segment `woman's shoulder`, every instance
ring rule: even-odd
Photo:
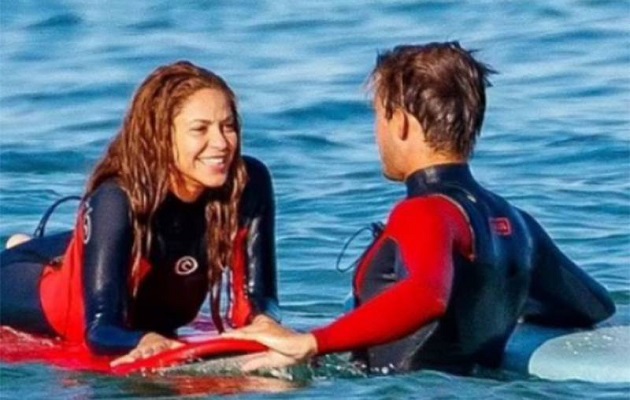
[[[130,208],[130,202],[127,193],[116,179],[110,178],[99,185],[87,198],[88,202],[92,205],[98,204],[106,205],[107,207],[111,207],[115,206],[119,207]]]
[[[270,206],[273,206],[273,188],[271,174],[268,168],[262,161],[250,156],[243,156],[243,160],[247,169],[248,179],[241,201],[242,201],[240,209],[245,215],[258,213]]]
[[[269,170],[267,166],[260,160],[254,157],[246,155],[243,155],[242,157],[245,164],[246,168],[250,181],[257,181],[261,180],[270,181],[271,179],[271,175]]]
[[[243,160],[245,164],[248,177],[246,188],[246,192],[260,193],[263,192],[273,192],[271,171],[269,169],[263,162],[256,158],[249,156],[243,156]]]

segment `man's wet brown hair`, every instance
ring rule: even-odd
[[[370,81],[375,95],[375,101],[380,101],[384,107],[388,119],[392,117],[395,110],[400,109],[415,117],[420,123],[425,133],[428,144],[435,151],[459,156],[468,157],[472,154],[476,139],[480,132],[483,122],[486,103],[485,88],[491,85],[488,79],[488,75],[496,72],[488,66],[474,59],[471,51],[464,50],[457,41],[422,45],[403,45],[378,55],[376,65],[370,77]]]

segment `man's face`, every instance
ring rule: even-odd
[[[396,145],[396,132],[393,132],[393,127],[392,120],[386,118],[386,112],[384,107],[380,98],[375,97],[374,101],[375,119],[375,134],[381,160],[382,164],[383,173],[386,178],[396,181],[400,181],[404,179],[404,174],[398,165],[401,157],[400,153]]]

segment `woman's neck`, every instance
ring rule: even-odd
[[[179,199],[184,202],[188,203],[192,203],[196,201],[201,196],[204,191],[204,187],[200,185],[195,182],[186,182],[186,177],[181,177],[171,176],[169,187],[172,193]]]

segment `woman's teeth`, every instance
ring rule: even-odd
[[[225,164],[225,158],[223,157],[204,157],[200,158],[201,162],[205,164],[206,165],[214,165],[219,166]]]

